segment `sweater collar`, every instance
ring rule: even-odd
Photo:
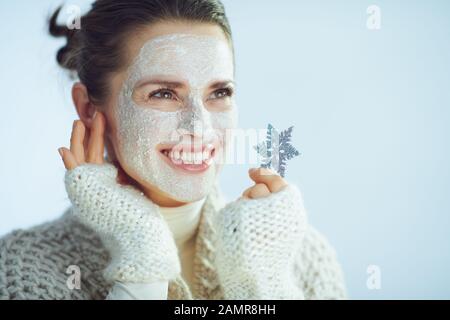
[[[181,276],[169,282],[169,299],[173,298],[180,299],[223,299],[223,292],[218,279],[215,268],[215,229],[212,222],[214,215],[218,213],[225,204],[225,199],[217,182],[206,198],[201,211],[198,229],[195,240],[194,273],[193,287],[191,291],[185,281]]]
[[[207,197],[205,197],[197,201],[193,202],[177,207],[158,207],[161,213],[168,225],[173,235],[178,248],[182,249],[182,248],[186,243],[189,240],[194,236],[197,230],[201,215],[202,207]]]

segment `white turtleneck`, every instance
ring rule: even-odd
[[[183,279],[186,281],[190,288],[192,288],[193,279],[194,275],[193,264],[195,253],[195,245],[196,235],[201,215],[201,210],[206,198],[178,207],[160,207],[160,211],[167,223],[174,237],[178,249],[181,265]]]
[[[161,213],[168,225],[174,237],[175,241],[177,247],[181,265],[181,275],[191,289],[193,288],[195,247],[195,241],[201,214],[201,210],[206,199],[206,197],[197,201],[178,207],[159,207]],[[116,282],[107,299],[121,300],[130,299],[159,300],[163,300],[167,299],[168,289],[168,281],[161,281],[153,283],[124,283]]]

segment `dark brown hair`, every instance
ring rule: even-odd
[[[91,10],[81,17],[81,28],[72,30],[65,26],[57,25],[56,21],[62,7],[59,7],[49,19],[49,33],[56,37],[65,36],[68,43],[58,51],[56,59],[60,66],[71,71],[73,75],[77,75],[81,82],[86,86],[91,100],[99,104],[105,101],[109,93],[108,76],[124,67],[124,42],[127,35],[140,28],[156,22],[168,20],[177,20],[210,23],[220,26],[232,45],[232,35],[230,26],[226,16],[224,7],[220,0],[97,0],[92,5]]]

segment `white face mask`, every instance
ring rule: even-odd
[[[143,181],[156,187],[178,201],[191,202],[202,198],[207,195],[215,181],[221,165],[209,157],[212,144],[216,149],[213,153],[217,156],[226,150],[225,131],[236,127],[237,112],[233,96],[230,98],[227,110],[216,110],[205,102],[205,91],[212,82],[234,79],[232,52],[227,42],[212,36],[204,36],[188,34],[171,34],[155,38],[145,43],[128,71],[128,77],[125,81],[119,96],[118,106],[115,110],[118,127],[118,151],[127,167]],[[133,92],[139,83],[155,78],[188,83],[188,96],[184,97],[178,109],[168,110],[152,107],[151,102],[147,105],[138,105],[133,98]],[[203,152],[194,154],[180,146],[191,143],[191,135],[196,136],[195,142],[200,141],[197,151]],[[197,163],[202,163],[202,171],[192,171],[193,165],[187,165],[190,156],[195,157]],[[172,153],[164,155],[159,149],[162,144],[172,147]],[[207,159],[203,161],[197,157],[201,154]],[[177,156],[184,158],[183,164]],[[210,145],[209,149],[204,147]]]

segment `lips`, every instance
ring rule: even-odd
[[[183,171],[199,173],[207,170],[213,162],[216,148],[213,144],[200,145],[178,144],[173,146],[160,146],[159,150],[160,153],[168,164],[175,168]]]

